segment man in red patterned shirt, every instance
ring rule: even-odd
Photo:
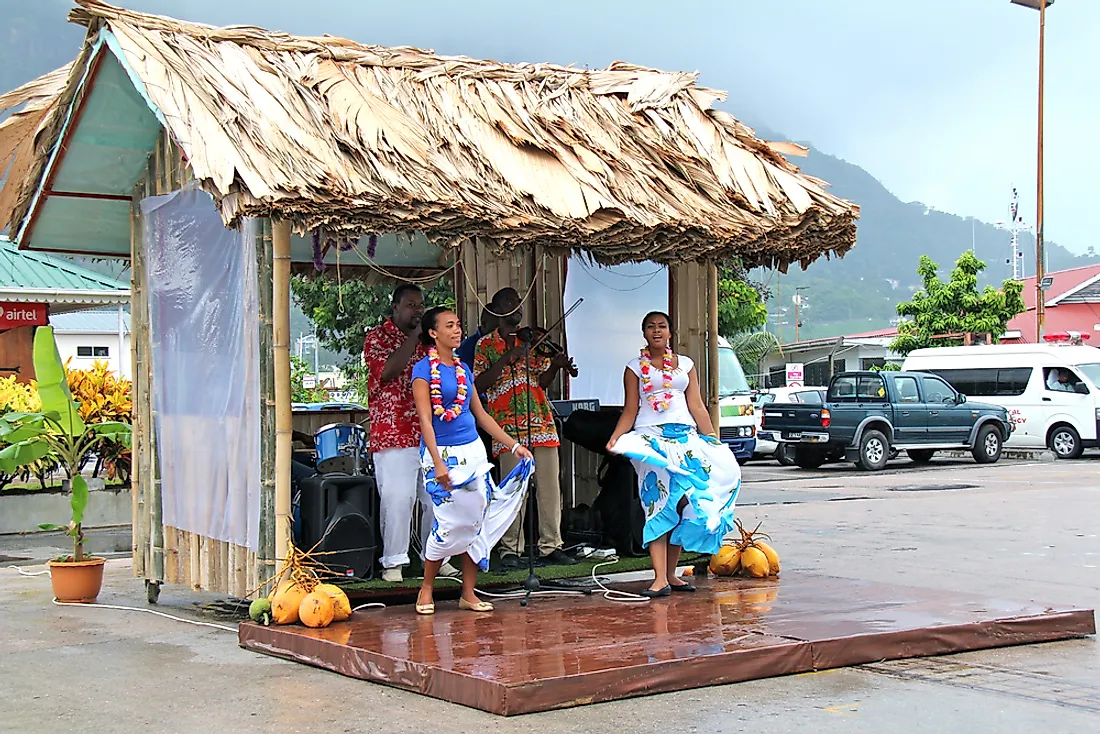
[[[421,505],[421,550],[424,546],[434,520],[432,500],[426,495],[419,454],[421,433],[413,399],[411,373],[413,365],[427,354],[427,348],[418,341],[425,309],[422,292],[416,285],[403,284],[393,292],[390,318],[366,334],[364,345],[364,355],[368,373],[368,410],[370,421],[370,444],[380,499],[380,522],[382,538],[382,579],[391,582],[402,581],[402,567],[410,562],[408,553],[413,512],[418,498]],[[457,575],[458,571],[444,564],[441,575]]]

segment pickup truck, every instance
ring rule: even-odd
[[[783,445],[794,449],[794,463],[805,469],[816,469],[829,459],[842,459],[854,462],[863,470],[876,471],[885,467],[893,452],[904,450],[915,463],[928,463],[937,450],[969,450],[977,463],[993,463],[999,460],[1003,445],[1014,428],[1004,407],[970,402],[939,376],[919,372],[861,371],[840,373],[831,379],[824,404],[774,403],[764,406],[761,429],[771,434]]]

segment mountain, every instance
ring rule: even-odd
[[[783,277],[774,272],[754,271],[751,278],[766,285],[769,293],[770,330],[775,331],[779,306],[786,308],[780,334],[784,341],[794,341],[794,309],[792,301],[797,286],[806,308],[800,309],[800,339],[855,333],[886,327],[896,317],[895,304],[908,299],[920,283],[916,270],[920,254],[926,254],[939,264],[941,277],[946,278],[958,257],[971,247],[988,266],[980,283],[997,286],[1012,275],[1009,233],[988,223],[934,210],[918,202],[902,202],[868,172],[858,166],[822,152],[803,142],[810,150],[807,157],[793,160],[804,172],[829,182],[832,193],[855,202],[861,206],[856,245],[843,259],[819,260],[803,272],[795,266]],[[1096,255],[1076,255],[1054,242],[1045,241],[1047,270],[1060,270],[1090,264],[1100,260]],[[1018,241],[1026,273],[1034,273],[1035,237],[1024,233]],[[787,138],[758,125],[756,135],[768,140],[783,140]]]
[[[856,246],[843,259],[819,260],[803,272],[796,267],[783,277],[774,272],[753,271],[751,278],[765,286],[771,315],[769,327],[787,341],[794,340],[792,296],[798,291],[807,305],[800,312],[800,339],[860,332],[888,326],[896,316],[895,306],[919,285],[916,269],[920,254],[927,254],[940,265],[944,278],[960,254],[972,246],[989,267],[982,282],[996,285],[1011,275],[1008,233],[986,223],[929,209],[919,202],[902,202],[864,169],[809,146],[809,157],[794,160],[803,170],[830,183],[832,192],[861,205]],[[65,22],[70,0],[0,0],[0,42],[0,93],[73,60],[83,37],[83,29]],[[1062,269],[1097,262],[1097,256],[1076,256],[1053,242],[1046,242],[1048,270]],[[742,110],[729,110],[753,126],[760,137],[771,140],[787,139]],[[1034,273],[1034,239],[1026,235],[1019,240],[1026,272]],[[81,262],[116,277],[128,275],[118,262]],[[292,315],[294,336],[312,331],[308,320],[296,307]],[[172,2],[157,3],[156,12],[169,12]],[[251,19],[262,26],[263,15]],[[781,307],[789,310],[777,319]]]

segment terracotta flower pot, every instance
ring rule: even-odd
[[[48,564],[50,571],[52,587],[56,600],[61,602],[94,603],[101,589],[104,572],[105,558],[87,558],[80,562],[68,562],[52,561]]]

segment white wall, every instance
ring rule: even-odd
[[[123,379],[132,379],[130,344],[130,334],[124,336],[121,364],[119,358],[119,339],[117,334],[80,334],[55,332],[55,337],[62,363],[72,357],[71,367],[75,369],[91,369],[96,360],[106,362],[112,370],[118,373],[120,366]],[[107,347],[109,357],[77,357],[77,346]]]
[[[891,360],[901,362],[901,358],[893,354],[885,344],[861,344],[845,343],[836,351],[835,360],[845,360],[844,369],[850,371],[861,369],[861,360],[874,358]],[[833,345],[829,344],[818,348],[795,352],[791,351],[783,354],[773,353],[763,360],[763,371],[766,373],[775,368],[782,367],[787,363],[801,363],[807,366],[812,363],[827,363],[830,354],[833,350]]]

